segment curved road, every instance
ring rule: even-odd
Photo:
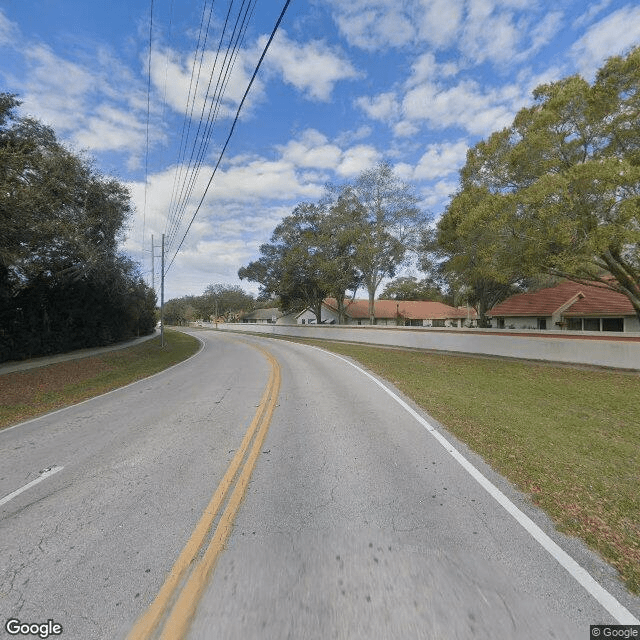
[[[206,330],[197,334],[204,348],[186,363],[128,387],[0,432],[0,612],[3,628],[7,619],[62,626],[62,639],[120,638],[263,639],[385,638],[588,639],[589,624],[631,622],[640,615],[640,602],[623,591],[612,570],[577,543],[554,532],[548,521],[478,459],[442,431],[400,405],[372,379],[342,359],[310,346]],[[589,572],[562,567],[554,550],[549,551],[459,463],[438,438],[441,432],[495,485],[530,518]]]

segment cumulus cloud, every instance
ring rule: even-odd
[[[342,80],[358,78],[359,74],[353,66],[340,51],[319,40],[314,40],[303,44],[299,44],[289,39],[285,31],[280,31],[270,47],[267,62],[269,67],[276,70],[282,75],[282,79],[313,100],[329,101],[335,83]],[[267,39],[264,35],[259,41],[260,48],[264,47]]]
[[[348,149],[343,153],[341,161],[335,170],[338,175],[344,178],[350,178],[356,176],[365,170],[370,168],[380,161],[381,157],[379,152],[372,145],[357,145]]]
[[[468,146],[464,140],[452,143],[438,143],[428,145],[427,150],[420,159],[413,173],[413,178],[420,180],[431,180],[444,177],[456,172],[464,165]]]
[[[399,3],[394,0],[336,0],[333,4],[334,18],[341,32],[351,44],[366,50],[372,51],[387,47],[399,47],[408,44],[415,38],[416,30],[411,18],[411,8],[415,3]]]
[[[472,67],[486,61],[503,66],[517,56],[539,49],[557,29],[560,12],[553,12],[548,16],[540,16],[540,7],[525,0],[408,0],[401,2],[394,0],[335,0],[332,4],[334,19],[340,31],[352,45],[368,51],[384,51],[390,47],[401,48],[411,45],[426,45],[436,51],[454,47]]]
[[[245,91],[258,58],[256,53],[251,51],[238,51],[232,71],[225,77],[226,66],[230,61],[223,55],[216,55],[216,51],[206,51],[200,56],[194,52],[181,53],[167,47],[155,49],[152,53],[151,64],[151,78],[157,92],[163,96],[163,101],[177,113],[199,119],[203,114],[206,120],[210,113],[219,117],[233,117]],[[258,79],[253,83],[250,102],[256,103],[263,94],[264,84]],[[218,84],[220,77],[225,78],[224,84]],[[219,102],[219,107],[214,104]]]
[[[314,129],[307,129],[299,139],[290,141],[285,145],[281,145],[277,147],[281,152],[283,159],[289,161],[295,166],[306,168],[329,169],[334,168],[340,162],[342,151],[337,145],[329,143],[327,137]]]
[[[384,122],[388,122],[396,118],[399,113],[399,104],[396,96],[394,92],[385,92],[372,97],[360,97],[355,100],[355,104],[359,107],[372,119]]]
[[[640,6],[629,5],[610,14],[590,27],[586,33],[574,44],[570,52],[582,74],[586,79],[591,79],[599,67],[603,65],[603,60],[608,57],[622,54],[640,42]]]
[[[484,135],[508,125],[512,119],[517,106],[516,98],[522,93],[518,87],[510,86],[495,90],[483,91],[475,81],[465,80],[452,87],[443,89],[432,83],[425,83],[407,92],[403,101],[403,116],[411,122],[423,121],[437,129],[452,127],[464,128],[471,134]]]

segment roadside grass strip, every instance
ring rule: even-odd
[[[98,355],[53,364],[20,372],[0,374],[0,429],[85,400],[155,374],[186,359],[198,351],[201,345],[198,340],[184,333],[165,330],[165,348],[160,347],[160,337],[153,338],[139,345]]]
[[[617,569],[628,590],[640,595],[640,374],[579,368],[541,363],[484,358],[322,341],[299,340],[352,358],[380,377],[389,381],[477,453],[495,470],[514,484],[550,515],[561,532],[579,537]]]

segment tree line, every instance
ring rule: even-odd
[[[151,333],[155,325],[155,294],[145,283],[136,264],[118,250],[132,208],[128,191],[122,184],[97,172],[89,160],[66,149],[58,140],[53,130],[34,119],[15,115],[20,102],[14,94],[0,93],[0,360],[19,359],[112,343],[134,336]]]
[[[167,324],[178,325],[184,325],[199,320],[210,321],[220,320],[231,322],[240,320],[243,313],[250,311],[262,305],[250,294],[245,292],[242,288],[236,285],[211,284],[205,290],[201,296],[190,295],[172,299],[166,302],[164,306],[164,320]]]
[[[455,305],[466,303],[477,308],[480,326],[487,326],[487,311],[511,294],[550,284],[560,278],[599,283],[628,297],[640,319],[640,46],[623,56],[609,58],[591,83],[576,75],[536,88],[532,105],[519,111],[512,124],[469,149],[458,188],[436,225],[429,225],[430,217],[419,209],[415,189],[401,181],[386,162],[362,173],[354,182],[339,186],[329,185],[319,203],[301,203],[276,227],[269,242],[260,246],[260,257],[238,271],[238,277],[259,283],[262,297],[277,296],[285,312],[310,307],[319,320],[322,299],[334,296],[339,306],[340,322],[344,322],[343,302],[347,292],[363,287],[368,291],[370,319],[373,323],[373,300],[384,278],[391,278],[413,257],[426,276],[422,281],[406,276],[390,282],[382,297],[443,300]]]
[[[320,320],[322,301],[329,296],[336,299],[340,324],[345,321],[344,302],[348,292],[355,292],[361,286],[368,291],[370,321],[374,318],[374,298],[383,279],[394,276],[415,249],[430,217],[418,207],[419,199],[413,188],[399,179],[388,163],[382,163],[362,173],[354,182],[341,185],[328,185],[322,198],[316,203],[300,203],[275,229],[269,242],[261,245],[259,258],[238,271],[239,278],[259,283],[261,297],[277,297],[284,312],[298,311],[309,307]]]

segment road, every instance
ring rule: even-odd
[[[388,638],[587,639],[590,624],[616,622],[616,615],[640,617],[640,601],[626,593],[610,568],[579,544],[556,533],[547,519],[486,465],[439,427],[433,431],[423,414],[413,415],[363,372],[333,355],[305,345],[201,330],[202,350],[193,358],[165,372],[106,395],[0,432],[0,616],[28,623],[60,623],[63,639],[179,637],[211,639]],[[517,512],[525,514],[597,580],[595,595],[588,577],[575,576],[454,457],[453,445]]]

